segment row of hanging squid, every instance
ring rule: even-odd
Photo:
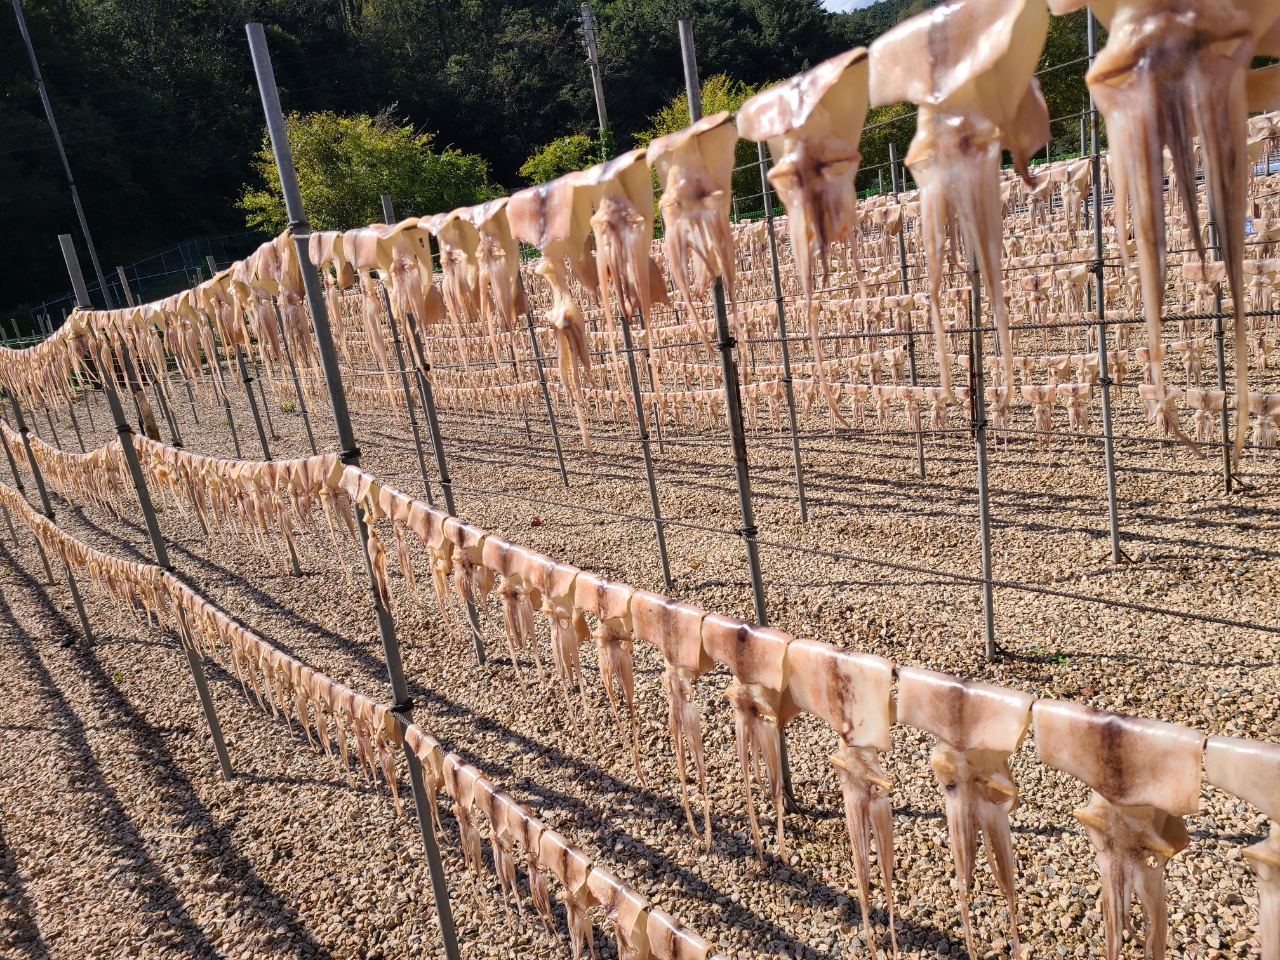
[[[522,916],[524,911],[516,883],[515,848],[523,849],[532,904],[553,937],[557,934],[546,874],[556,877],[561,886],[572,955],[577,960],[585,943],[596,957],[590,910],[601,907],[624,960],[708,960],[712,945],[589,857],[457,755],[447,751],[418,725],[402,723],[387,707],[309,667],[263,640],[168,572],[151,565],[120,560],[81,543],[32,509],[19,492],[0,484],[0,503],[38,539],[43,547],[88,575],[90,582],[136,622],[176,626],[182,642],[204,656],[228,662],[244,690],[264,710],[300,727],[310,745],[341,766],[350,784],[354,773],[371,785],[381,778],[389,788],[398,814],[401,810],[395,750],[409,748],[422,763],[431,812],[440,833],[436,797],[443,791],[449,798],[458,824],[460,846],[468,871],[478,878],[483,866],[476,810],[488,822],[495,871],[503,895],[514,899]]]
[[[1203,780],[1253,804],[1273,820],[1280,817],[1280,745],[1205,735],[1177,725],[1120,715],[908,667],[714,613],[562,563],[413,500],[332,456],[258,465],[204,458],[139,439],[139,450],[152,478],[168,463],[171,492],[193,508],[199,500],[220,501],[224,521],[255,535],[287,536],[276,524],[286,514],[305,526],[316,502],[344,517],[358,507],[369,525],[368,559],[384,604],[393,607],[387,555],[375,523],[389,520],[406,589],[421,604],[408,538],[411,532],[427,552],[434,591],[448,629],[459,642],[467,628],[454,623],[451,594],[480,608],[496,592],[517,681],[528,690],[519,657],[531,659],[541,687],[560,690],[571,726],[580,732],[595,725],[579,649],[593,639],[610,710],[642,783],[634,688],[633,643],[638,638],[662,656],[671,746],[688,826],[710,848],[710,799],[696,683],[719,663],[734,676],[726,694],[734,714],[738,760],[753,841],[763,857],[765,847],[753,793],[758,785],[775,817],[777,853],[785,853],[780,733],[802,711],[823,719],[840,740],[833,760],[842,790],[863,916],[869,916],[872,844],[878,851],[887,910],[893,912],[891,784],[885,763],[895,722],[920,730],[935,738],[930,762],[942,794],[959,888],[960,911],[970,955],[978,957],[968,913],[979,840],[1009,909],[1013,955],[1017,956],[1016,878],[1009,817],[1020,796],[1007,764],[1033,724],[1039,760],[1084,782],[1094,791],[1090,804],[1076,813],[1099,855],[1109,958],[1118,957],[1132,900],[1142,906],[1148,955],[1161,958],[1167,938],[1163,872],[1166,862],[1190,843],[1183,818],[1197,812]],[[1258,873],[1261,938],[1265,960],[1280,959],[1280,832],[1244,852]],[[257,498],[214,491],[267,466],[273,479],[255,484]],[[300,682],[297,678],[252,687],[280,706]],[[57,531],[10,491],[3,500],[35,528]],[[536,617],[544,615],[552,644],[549,669],[539,653]],[[689,792],[690,766],[702,801],[699,830]],[[452,775],[465,800],[477,792]],[[446,790],[452,774],[440,767]]]
[[[86,359],[107,360],[102,344],[127,345],[164,390],[167,355],[194,381],[203,356],[215,370],[214,391],[224,391],[219,353],[255,346],[268,372],[280,366],[285,349],[307,372],[317,370],[318,353],[309,331],[301,277],[304,258],[319,267],[339,346],[349,352],[356,337],[378,362],[389,392],[394,386],[384,328],[404,333],[412,360],[424,364],[422,332],[447,320],[460,340],[472,329],[481,329],[496,365],[518,362],[498,338],[514,332],[529,303],[519,267],[519,243],[531,244],[543,254],[536,272],[552,289],[547,321],[558,337],[560,380],[575,389],[592,385],[591,356],[579,292],[600,307],[611,338],[618,321],[642,321],[653,303],[667,300],[666,283],[650,252],[654,226],[653,179],[660,185],[665,257],[687,326],[711,349],[704,316],[712,283],[722,281],[735,324],[741,320],[736,302],[734,232],[729,219],[735,146],[739,137],[768,143],[775,162],[768,176],[784,205],[822,390],[838,423],[844,420],[826,384],[814,305],[815,273],[828,280],[833,258],[843,259],[861,284],[856,257],[862,220],[855,188],[862,128],[868,107],[906,101],[919,106],[917,132],[905,160],[920,188],[913,212],[929,274],[929,301],[943,393],[953,396],[940,306],[942,275],[963,244],[990,302],[1008,384],[1013,351],[1002,281],[1002,219],[1011,189],[999,179],[1004,150],[1025,183],[1029,203],[1056,181],[1034,182],[1027,160],[1049,139],[1049,114],[1034,74],[1047,35],[1050,11],[1063,15],[1085,6],[1081,0],[952,0],[895,26],[869,48],[848,51],[755,96],[732,117],[722,112],[595,167],[484,204],[394,224],[274,239],[210,280],[167,300],[122,311],[79,312],[49,341],[30,351],[0,353],[0,381],[29,402],[62,401]],[[1235,324],[1236,456],[1248,426],[1244,250],[1251,148],[1247,114],[1280,106],[1280,75],[1274,67],[1250,69],[1253,57],[1280,51],[1275,3],[1240,0],[1109,0],[1092,5],[1109,38],[1086,77],[1112,136],[1107,166],[1116,194],[1114,229],[1127,265],[1135,254],[1134,297],[1141,296],[1152,352],[1156,403],[1165,404],[1161,311],[1166,284],[1165,161],[1188,221],[1187,236],[1202,264],[1209,259],[1193,175],[1202,160]],[[1065,204],[1084,176],[1079,162],[1059,177]],[[342,308],[340,293],[354,284],[360,293],[359,323]],[[1195,448],[1174,417],[1165,417],[1174,436]],[[436,284],[429,238],[439,247],[440,283]]]

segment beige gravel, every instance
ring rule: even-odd
[[[75,621],[63,586],[44,601],[29,538],[16,553],[4,538],[0,656],[9,686],[2,723],[0,956],[439,956],[438,940],[418,837],[385,796],[351,788],[279,722],[261,718],[224,670],[209,673],[239,779],[222,783],[179,651],[94,601],[98,645],[60,647]],[[835,781],[825,758],[835,738],[808,717],[788,728],[797,790],[822,816],[786,818],[790,859],[755,859],[737,779],[723,671],[698,683],[711,775],[715,844],[707,855],[685,829],[670,761],[657,657],[636,653],[647,790],[600,708],[595,730],[568,730],[558,691],[520,695],[502,643],[497,603],[486,612],[487,666],[450,642],[433,605],[420,613],[396,592],[405,662],[423,725],[590,853],[734,958],[879,956],[887,943],[879,889],[868,934],[856,906]],[[1277,636],[1001,589],[996,592],[997,632],[1008,654],[993,665],[982,659],[979,591],[941,578],[768,548],[762,554],[772,625],[924,666],[1223,733],[1277,739]],[[1016,439],[992,455],[996,578],[1277,625],[1275,463],[1247,461],[1252,490],[1224,498],[1215,466],[1152,442],[1121,445],[1121,518],[1132,565],[1110,564],[1100,448],[1061,437],[1044,453]],[[972,445],[963,433],[928,443],[929,479],[915,479],[909,438],[826,434],[814,419],[804,440],[813,519],[797,523],[786,437],[753,437],[751,451],[761,538],[974,575],[978,568]],[[458,490],[460,515],[544,552],[647,588],[661,588],[651,526],[518,499],[529,496],[644,515],[647,505],[636,450],[604,441],[590,458],[566,435],[571,488],[559,487],[548,442],[526,443],[522,430],[444,415],[451,465]],[[291,578],[252,551],[205,542],[195,526],[169,510],[162,517],[177,572],[262,635],[338,679],[386,696],[385,673],[366,591],[348,587],[328,544],[303,542],[304,578]],[[1030,956],[1099,955],[1103,940],[1093,856],[1069,811],[1086,800],[1085,788],[1037,764],[1029,741],[1013,761],[1025,802],[1013,815],[1021,932]],[[1190,847],[1169,866],[1171,956],[1210,957],[1256,953],[1254,883],[1238,849],[1264,835],[1258,813],[1207,788]],[[908,957],[963,951],[940,800],[928,772],[926,738],[898,727],[893,756],[899,942]],[[738,525],[725,438],[688,438],[657,457],[664,514],[711,526]],[[709,609],[749,616],[751,605],[740,541],[673,527],[668,534],[677,595]],[[453,821],[446,815],[444,845],[465,957],[563,956],[568,945],[505,913],[492,893],[481,908],[464,882]],[[422,489],[405,429],[360,418],[355,425],[368,468],[416,496]],[[120,555],[146,558],[144,528],[59,504],[59,523],[77,536]],[[990,956],[1008,956],[1007,921],[983,861],[974,906],[977,939]],[[199,427],[179,405],[189,448],[230,454],[227,428],[202,411]],[[277,457],[306,453],[300,418],[275,411]],[[1129,393],[1118,432],[1147,437]],[[584,649],[590,696],[602,707],[593,651]],[[257,453],[246,409],[236,416],[245,453]],[[97,443],[107,439],[104,404],[96,404]]]

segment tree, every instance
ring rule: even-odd
[[[567,173],[585,169],[600,160],[599,141],[584,134],[574,134],[569,136],[558,138],[540,149],[526,160],[519,170],[519,175],[532,184],[541,184],[549,182]]]
[[[477,203],[501,194],[501,190],[489,184],[487,163],[479,157],[451,149],[433,151],[433,136],[396,123],[388,110],[374,116],[363,115],[345,116],[328,111],[308,114],[290,113],[285,120],[303,199],[311,224],[318,229],[346,229],[382,220],[381,195],[390,195],[400,215],[423,215]],[[288,224],[270,142],[265,139],[251,162],[262,183],[245,185],[239,203],[249,226],[276,234]]]

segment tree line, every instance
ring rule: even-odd
[[[262,152],[264,129],[243,26],[254,19],[266,24],[284,107],[329,138],[343,140],[394,171],[416,163],[414,195],[398,197],[398,211],[424,213],[493,196],[596,158],[596,113],[574,0],[25,0],[27,18],[104,266],[130,261],[183,239],[242,231],[246,220],[267,229],[271,223],[271,179]],[[676,21],[693,18],[703,78],[722,77],[729,99],[771,84],[874,36],[935,0],[887,0],[851,13],[829,14],[814,0],[606,0],[593,4],[606,99],[616,149],[626,149],[680,117],[683,84]],[[15,265],[3,302],[8,309],[67,288],[56,235],[80,233],[16,27],[12,20],[0,32],[0,255]],[[904,152],[914,127],[908,110],[896,122],[873,129],[864,143],[865,166],[884,161],[891,138]],[[1053,72],[1050,106],[1056,114],[1082,108],[1084,63]],[[1046,60],[1061,64],[1083,53],[1083,18],[1056,20]],[[320,218],[374,220],[363,199],[348,204],[335,184]],[[373,178],[350,175],[348,186],[368,193]]]

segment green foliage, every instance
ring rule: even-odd
[[[859,189],[879,188],[881,168],[890,161],[890,145],[896,145],[898,160],[902,162],[916,130],[916,111],[912,105],[901,103],[869,109],[859,150],[862,154],[859,178]],[[891,188],[891,175],[888,168],[883,167],[883,179],[886,192]]]
[[[526,160],[519,170],[519,175],[531,184],[543,184],[570,172],[586,169],[601,160],[599,141],[583,134],[574,134],[569,136],[558,138],[540,149]]]
[[[327,111],[308,114],[290,113],[285,120],[305,209],[313,226],[320,230],[345,229],[382,220],[381,195],[391,195],[398,215],[424,215],[484,201],[495,196],[484,160],[452,149],[439,153],[432,149],[433,137],[394,122],[391,114],[344,116]],[[239,203],[249,226],[275,234],[288,223],[270,143],[266,137],[252,162],[262,184],[246,186]]]
[[[394,136],[397,158],[418,152],[399,141],[430,134],[428,169],[411,191],[391,190],[401,211],[424,212],[473,201],[487,183],[515,184],[522,165],[567,132],[596,130],[596,110],[578,28],[579,0],[24,0],[24,9],[101,259],[106,270],[190,238],[238,232],[250,212],[263,224],[283,221],[264,195],[252,212],[237,205],[247,190],[273,194],[275,175],[262,173],[262,116],[243,33],[246,19],[264,21],[285,111],[377,118],[395,103],[397,122],[415,133]],[[682,86],[677,18],[693,19],[702,76],[729,78],[753,90],[797,73],[853,45],[864,44],[934,0],[889,0],[847,13],[832,14],[810,0],[593,0],[606,103],[615,141],[621,148],[679,111],[673,98]],[[5,287],[7,304],[59,295],[68,287],[56,236],[71,231],[84,251],[62,172],[16,29],[0,30],[0,249],[0,259],[20,265]],[[315,222],[347,225],[381,218],[378,190],[353,178],[342,187],[364,199],[309,209]],[[1077,112],[1083,99],[1080,64],[1044,76],[1045,91],[1054,114]],[[1081,55],[1084,20],[1078,15],[1052,22],[1045,63],[1060,63]],[[888,128],[872,128],[862,146],[865,167],[884,161],[891,138],[905,154],[912,122],[905,118]],[[744,170],[736,183],[741,214],[760,191],[758,177]],[[1056,150],[1069,149],[1078,134],[1078,120],[1055,124]],[[754,145],[742,146],[738,163],[754,161]]]

